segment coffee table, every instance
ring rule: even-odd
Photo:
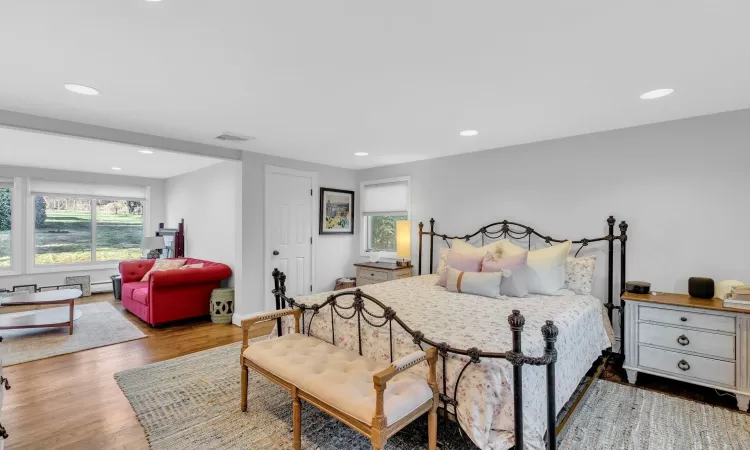
[[[11,317],[7,314],[0,315],[0,330],[9,329],[60,327],[68,326],[70,336],[74,331],[74,321],[81,317],[82,313],[79,309],[74,309],[74,300],[82,296],[82,291],[78,289],[62,289],[51,291],[32,293],[18,293],[8,297],[0,297],[0,306],[39,305],[69,304],[68,306],[30,311],[26,314]]]

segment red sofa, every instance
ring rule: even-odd
[[[153,272],[147,282],[141,282],[142,277],[154,266],[155,260],[136,260],[120,262],[119,267],[122,284],[121,298],[123,306],[149,324],[155,325],[183,319],[210,315],[210,298],[212,290],[220,286],[221,281],[230,277],[232,272],[228,265],[190,258],[178,258],[186,260],[186,264],[203,263],[203,268],[182,269]]]

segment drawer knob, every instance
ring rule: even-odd
[[[374,276],[374,273],[369,274],[372,276]]]
[[[684,335],[682,335],[677,338],[677,343],[683,346],[685,346],[689,344],[690,342],[688,338]]]
[[[682,317],[679,319],[683,322],[686,322],[687,320],[687,318],[686,317]]]
[[[688,362],[683,359],[678,362],[677,367],[684,371],[686,371],[690,369],[690,366]]]

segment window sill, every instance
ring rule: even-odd
[[[86,271],[95,270],[117,270],[119,266],[119,261],[109,261],[107,262],[84,264],[75,264],[40,266],[34,266],[27,271],[27,274],[41,274],[45,273],[68,272]]]
[[[388,259],[389,260],[395,260],[399,259],[396,252],[379,252],[380,256],[380,260]],[[361,256],[364,257],[368,258],[375,252],[371,252],[361,251]]]

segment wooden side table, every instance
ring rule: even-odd
[[[740,410],[747,411],[750,406],[750,310],[724,307],[721,299],[700,299],[681,294],[662,293],[650,294],[638,294],[626,293],[622,297],[625,302],[625,368],[630,383],[635,383],[638,372],[642,372],[734,393]]]
[[[358,263],[354,264],[357,273],[356,277],[357,281],[357,286],[361,286],[399,279],[411,277],[413,267],[402,267],[398,266],[394,263],[384,263],[380,262],[376,263],[367,262],[365,263]]]

